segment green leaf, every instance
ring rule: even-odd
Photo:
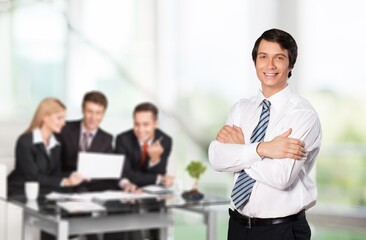
[[[186,169],[191,177],[195,179],[199,179],[201,175],[205,172],[206,168],[201,161],[197,160],[198,161],[191,161],[189,165],[187,165]]]

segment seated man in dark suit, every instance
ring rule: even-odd
[[[72,172],[76,170],[77,166],[78,154],[80,151],[100,153],[115,153],[112,146],[113,136],[100,128],[100,124],[102,121],[108,105],[107,97],[102,93],[98,91],[90,91],[84,95],[82,106],[83,118],[80,120],[66,122],[66,124],[58,137],[62,147],[61,153],[62,163],[62,170],[65,172]],[[118,185],[118,180],[93,180],[78,187],[77,186],[76,191],[101,191],[111,189],[120,189]],[[97,239],[96,235],[88,235],[86,239],[91,240]],[[121,238],[128,233],[120,233],[118,237]],[[105,234],[103,238],[108,239],[108,234]],[[129,183],[128,187],[134,186],[133,184]],[[136,239],[141,239],[137,237]]]
[[[116,139],[116,153],[125,155],[125,165],[123,174],[135,184],[140,187],[147,185],[154,184],[162,185],[168,187],[172,186],[174,180],[173,176],[167,175],[167,166],[168,160],[172,147],[172,138],[158,128],[158,110],[156,106],[149,102],[145,103],[142,103],[136,106],[133,113],[134,125],[133,129],[128,130],[118,135]],[[149,232],[149,239],[158,239],[158,231],[154,230]],[[120,183],[121,188],[125,184],[128,184],[128,180],[124,179]],[[157,211],[160,209],[154,209]]]
[[[128,130],[120,134],[116,137],[116,144],[115,148],[116,153],[125,155],[125,168],[124,175],[139,187],[151,184],[157,184],[169,187],[173,184],[173,176],[167,175],[166,176],[168,159],[172,148],[172,138],[158,128],[158,110],[156,106],[151,103],[141,103],[135,107],[133,114],[134,121],[134,125],[133,129]]]
[[[92,91],[85,94],[83,99],[82,106],[83,118],[80,120],[67,122],[59,136],[58,136],[62,146],[62,163],[63,171],[68,172],[75,171],[77,164],[78,154],[80,151],[101,153],[114,153],[112,145],[113,136],[100,128],[100,124],[102,121],[108,105],[108,101],[104,94],[98,91]],[[101,191],[110,189],[115,190],[119,189],[118,180],[93,180],[84,184],[76,189],[78,191]],[[106,240],[113,239],[114,236],[117,239],[130,239],[137,240],[141,239],[140,233],[134,232],[122,232],[124,233],[110,234],[104,234],[104,239]],[[123,186],[125,191],[135,191],[136,186],[126,179],[127,184]],[[91,240],[97,239],[95,235],[88,235],[86,239]]]
[[[83,118],[80,120],[66,122],[66,124],[58,137],[62,147],[61,153],[62,165],[62,170],[65,172],[72,172],[76,170],[79,150],[80,151],[102,153],[113,153],[112,140],[113,142],[113,136],[100,128],[100,124],[102,121],[107,108],[108,102],[104,94],[98,91],[92,91],[85,94],[83,99],[82,106]],[[117,181],[113,180],[95,180],[85,184],[78,188],[79,191],[97,191],[109,189],[116,189],[118,186]]]

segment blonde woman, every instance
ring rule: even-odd
[[[79,173],[73,172],[70,176],[66,176],[61,172],[60,145],[53,134],[60,133],[60,132],[65,123],[66,106],[56,98],[46,98],[40,102],[29,128],[17,139],[15,154],[15,167],[8,177],[8,196],[24,194],[24,183],[27,181],[37,181],[40,186],[40,194],[46,194],[55,190],[59,191],[66,188],[78,185],[85,180]]]

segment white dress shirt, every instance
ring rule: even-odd
[[[270,141],[292,128],[291,138],[297,138],[304,142],[307,155],[301,160],[295,160],[286,158],[280,159],[261,158],[256,151],[258,143],[250,143],[250,137],[259,120],[262,109],[261,104],[264,98],[261,91],[255,96],[248,99],[243,99],[236,103],[230,111],[226,124],[231,126],[235,125],[241,127],[244,134],[245,144],[226,144],[213,140],[209,147],[209,160],[213,168],[218,171],[234,172],[233,187],[241,170],[245,170],[248,175],[256,180],[248,203],[242,208],[237,210],[244,215],[261,218],[283,217],[297,213],[303,209],[307,209],[315,205],[317,194],[316,185],[309,175],[320,149],[321,139],[321,125],[317,114],[309,102],[300,96],[293,93],[289,86],[267,99],[271,102],[269,125],[266,131],[264,141]],[[235,208],[232,201],[230,207]]]
[[[36,144],[40,143],[44,144],[48,155],[49,154],[50,154],[52,148],[58,145],[59,145],[59,143],[56,139],[54,135],[52,133],[49,139],[48,145],[45,145],[42,137],[41,130],[39,128],[35,128],[32,132],[33,138],[33,144]]]

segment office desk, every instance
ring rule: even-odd
[[[40,197],[36,202],[28,202],[22,197],[13,197],[6,200],[9,203],[17,205],[23,209],[23,240],[32,240],[32,228],[35,227],[41,230],[55,235],[58,240],[66,240],[70,235],[87,234],[93,234],[118,231],[141,230],[156,228],[160,229],[160,239],[168,239],[168,228],[174,224],[172,210],[176,208],[197,213],[202,214],[204,222],[206,226],[206,240],[216,240],[216,236],[215,232],[216,226],[216,213],[212,210],[210,206],[228,204],[228,199],[207,196],[202,200],[198,202],[187,202],[177,195],[172,194],[146,199],[138,199],[129,201],[119,200],[105,201],[103,202],[95,201],[106,208],[102,211],[94,211],[87,213],[68,213],[56,205],[57,201],[48,201],[44,197]]]

